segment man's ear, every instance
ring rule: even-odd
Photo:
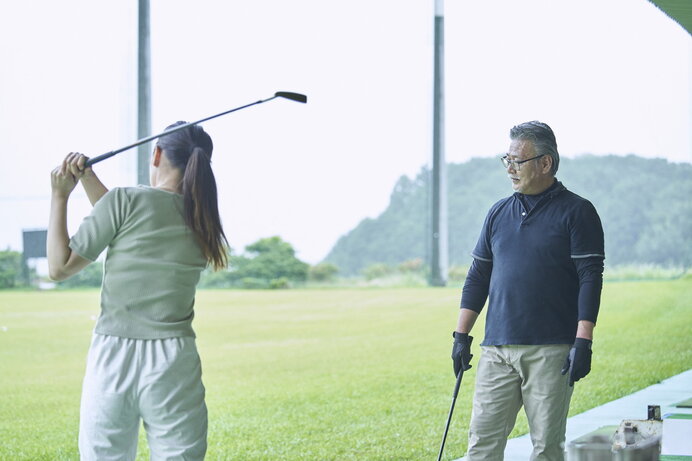
[[[158,168],[161,160],[162,151],[160,147],[159,146],[155,146],[152,157],[152,165]]]
[[[545,155],[540,159],[542,164],[542,169],[544,173],[549,173],[552,168],[553,158],[549,155]]]

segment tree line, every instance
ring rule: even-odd
[[[601,156],[585,155],[573,159],[562,158],[557,177],[567,188],[591,201],[598,211],[604,227],[606,250],[606,266],[649,265],[687,269],[692,263],[692,165],[634,156]],[[204,271],[199,286],[210,288],[286,288],[310,282],[332,282],[337,277],[360,276],[367,281],[395,274],[425,276],[430,250],[430,170],[424,167],[413,179],[403,175],[392,190],[388,207],[376,218],[367,218],[338,240],[323,262],[312,266],[298,259],[291,244],[276,236],[261,239],[247,246],[241,255],[230,250],[228,267],[220,272]],[[448,207],[450,279],[462,280],[488,209],[498,200],[512,193],[510,183],[499,161],[493,157],[448,165]],[[20,252],[0,250],[0,289],[21,286],[27,273]],[[101,286],[102,263],[97,262],[58,286],[64,287]]]
[[[242,254],[236,254],[229,248],[229,267],[217,272],[207,269],[201,275],[200,286],[204,288],[225,288],[274,289],[287,288],[310,281],[319,283],[333,281],[338,271],[337,267],[329,263],[320,263],[312,266],[298,259],[291,244],[276,236],[261,239],[247,246]],[[27,268],[22,259],[22,254],[15,251],[0,251],[0,288],[19,288],[31,286],[37,277],[34,271],[28,273],[32,281],[27,282]],[[104,264],[100,261],[90,264],[82,271],[56,285],[61,288],[92,287],[101,287]]]
[[[567,188],[591,201],[599,212],[604,228],[607,266],[643,264],[688,268],[692,263],[692,164],[674,163],[661,159],[647,159],[633,155],[623,156],[604,156],[584,155],[574,158],[562,158],[557,177]],[[393,189],[388,207],[376,218],[367,218],[338,240],[324,260],[339,267],[341,275],[356,274],[375,264],[395,265],[419,258],[428,262],[430,251],[430,170],[424,166],[414,179],[402,175]],[[498,158],[476,158],[460,164],[448,164],[449,265],[469,266],[471,260],[470,253],[475,245],[487,212],[492,204],[513,192]]]

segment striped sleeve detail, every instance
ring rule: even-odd
[[[571,255],[570,257],[573,259],[579,259],[592,257],[596,257],[605,258],[605,255],[603,254],[587,254],[583,255]]]
[[[492,262],[492,259],[489,259],[481,257],[473,253],[471,253],[471,256],[475,259],[482,261],[488,262]]]

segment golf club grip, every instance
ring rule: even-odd
[[[464,371],[463,372],[463,368],[458,374],[456,380],[456,382],[453,393],[453,396],[455,399],[458,395]]]
[[[457,376],[456,382],[453,394],[453,397],[456,398],[458,394],[460,386],[464,371],[463,366],[462,366]],[[473,339],[472,337],[469,337],[468,344],[468,346],[470,349]]]
[[[85,163],[85,168],[92,166],[94,164],[116,155],[119,152],[113,151],[91,158],[89,158]]]

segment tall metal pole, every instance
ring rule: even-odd
[[[444,69],[444,29],[443,0],[435,0],[434,39],[434,84],[433,107],[433,152],[432,185],[432,244],[430,286],[446,286],[448,270],[448,237],[446,164],[444,150],[444,83],[443,79]]]
[[[138,0],[138,63],[137,120],[137,128],[138,138],[143,138],[151,134],[151,75],[150,52],[150,7],[149,0]],[[151,152],[151,144],[147,143],[138,147],[137,154],[137,180],[138,184],[149,185],[149,163]]]

